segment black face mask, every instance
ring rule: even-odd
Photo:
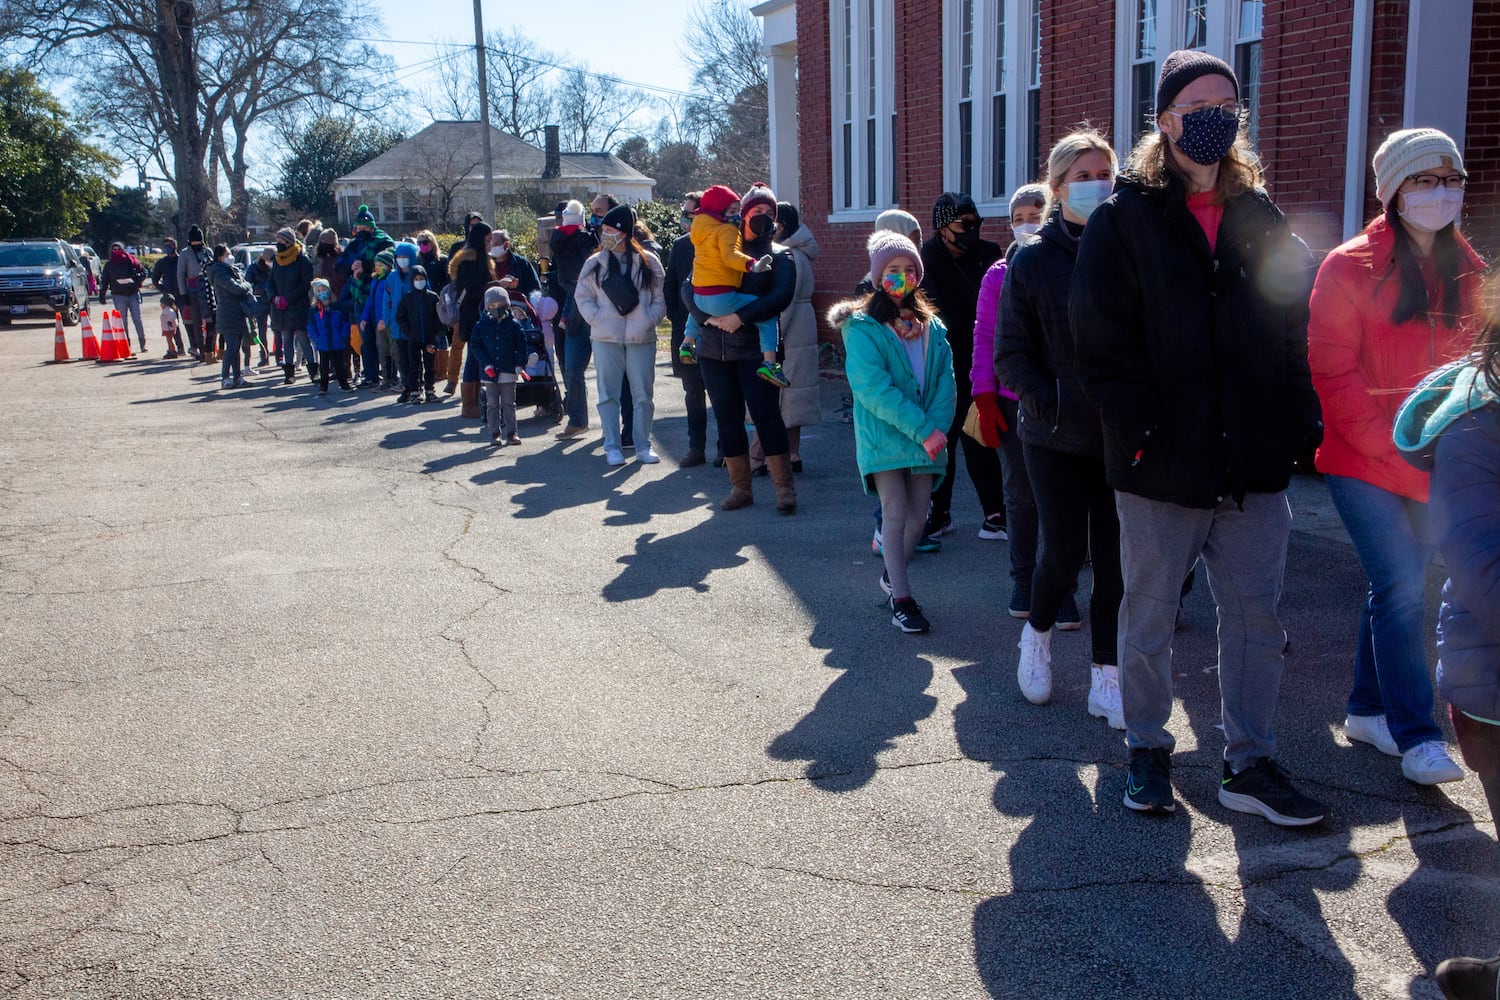
[[[753,218],[749,221],[749,229],[754,237],[759,238],[766,236],[774,229],[775,223],[773,218],[768,215],[760,215]]]
[[[319,244],[316,254],[320,257],[332,257],[337,255],[338,251],[336,247],[328,244]]]
[[[976,247],[980,237],[978,231],[965,230],[961,230],[954,234],[952,240],[953,245],[961,251],[966,252],[972,251]]]

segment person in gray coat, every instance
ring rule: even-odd
[[[216,307],[214,321],[217,333],[223,340],[223,359],[220,367],[223,388],[238,387],[245,384],[241,374],[241,346],[245,337],[249,335],[249,317],[245,310],[245,300],[253,294],[252,287],[232,260],[229,249],[224,244],[216,244],[213,249],[213,262],[208,272]]]
[[[269,308],[271,323],[276,334],[286,384],[293,383],[299,362],[307,365],[310,381],[318,378],[318,364],[306,332],[311,283],[315,275],[313,265],[292,229],[284,227],[275,234],[276,247],[269,283]]]
[[[202,273],[212,260],[200,227],[195,225],[189,228],[187,248],[177,255],[177,296],[183,317],[188,329],[189,345],[195,358],[201,361],[212,355],[214,342],[211,336],[205,337],[205,331],[211,329],[213,313],[209,290],[202,281]]]
[[[812,232],[801,222],[797,208],[790,203],[783,201],[778,203],[774,241],[790,250],[796,272],[795,290],[792,303],[780,316],[783,356],[783,371],[791,384],[781,392],[780,407],[787,428],[793,472],[801,472],[800,427],[815,425],[820,421],[819,355],[817,314],[812,304],[814,288],[813,262],[821,250]]]

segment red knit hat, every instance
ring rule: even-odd
[[[731,205],[741,200],[740,195],[727,186],[715,184],[704,190],[699,206],[699,210],[716,218],[722,218],[725,211]]]

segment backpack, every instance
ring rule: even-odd
[[[460,306],[465,293],[458,288],[456,282],[450,282],[442,289],[437,306],[437,312],[440,323],[446,326],[454,326],[459,323],[460,313]]]

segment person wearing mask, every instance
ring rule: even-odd
[[[259,366],[268,365],[267,342],[269,322],[270,280],[275,249],[267,246],[247,269],[246,280],[250,282],[255,296],[263,307],[253,319],[251,326],[252,334],[244,343],[242,348],[245,354],[245,367],[250,369],[251,346],[258,346],[260,351]]]
[[[361,329],[360,335],[365,388],[376,390],[381,387],[381,368],[378,331],[374,321],[365,323],[375,272],[376,259],[382,253],[393,250],[394,242],[389,235],[375,226],[375,221],[367,206],[360,205],[357,213],[354,234],[341,257],[343,269],[347,276],[344,292],[350,304],[348,315],[360,317]]]
[[[989,267],[981,283],[973,335],[973,361],[969,376],[974,409],[977,413],[980,443],[999,450],[1012,585],[1008,608],[1011,617],[1024,620],[1030,615],[1032,579],[1035,571],[1038,533],[1037,511],[1025,465],[1021,441],[1016,431],[1019,419],[1017,398],[996,376],[995,351],[1000,301],[1009,260],[1019,245],[1014,241],[1004,256]],[[1041,227],[1048,195],[1047,185],[1031,184],[1018,188],[1009,201],[1009,223],[1016,240],[1035,234]],[[1071,590],[1057,613],[1056,628],[1066,631],[1082,627]]]
[[[122,330],[128,339],[129,321],[133,318],[142,354],[147,350],[141,310],[141,291],[147,278],[147,272],[137,257],[126,252],[123,243],[117,241],[111,244],[109,258],[103,268],[99,281],[100,303],[104,305],[112,296],[114,308],[122,317]]]
[[[1462,772],[1448,754],[1433,714],[1434,702],[1424,632],[1425,572],[1436,548],[1427,505],[1429,476],[1401,459],[1390,433],[1399,403],[1429,371],[1466,355],[1475,339],[1476,302],[1484,264],[1456,228],[1466,180],[1461,154],[1452,139],[1438,130],[1421,128],[1396,131],[1381,144],[1373,159],[1377,195],[1384,208],[1359,236],[1331,252],[1322,263],[1312,294],[1308,332],[1309,359],[1327,430],[1315,460],[1368,578],[1369,589],[1363,601],[1345,724],[1346,737],[1400,758],[1403,775],[1420,785],[1460,780]]]
[[[215,346],[212,331],[213,309],[211,285],[203,279],[206,270],[213,262],[212,254],[204,244],[204,236],[200,226],[194,225],[189,228],[187,251],[179,254],[177,280],[180,292],[179,305],[188,328],[189,342],[194,358],[201,362],[211,361]]]
[[[1100,417],[1078,386],[1074,360],[1074,338],[1068,315],[1069,296],[1078,246],[1091,213],[1110,195],[1117,164],[1114,151],[1099,133],[1088,129],[1064,136],[1051,149],[1047,166],[1048,206],[1046,221],[1034,236],[1021,235],[1005,276],[993,357],[999,380],[1019,398],[1018,432],[1040,523],[1039,554],[1030,590],[1029,616],[1022,629],[1017,676],[1022,694],[1033,704],[1047,704],[1052,694],[1052,632],[1065,598],[1076,589],[1078,576],[1091,553],[1093,566],[1090,622],[1093,651],[1087,711],[1116,729],[1124,729],[1118,672],[1117,621],[1123,586],[1119,560],[1119,528],[1113,492],[1106,478]]]
[[[584,263],[597,249],[597,240],[584,226],[583,205],[575,200],[566,203],[559,224],[553,231],[550,245],[552,265],[551,273],[555,278],[557,290],[563,297],[560,301],[564,344],[563,355],[567,422],[555,436],[566,441],[584,435],[588,429],[586,371],[592,354],[588,326],[576,307],[575,295],[578,278]]]
[[[777,202],[770,188],[756,184],[744,197],[740,227],[744,252],[770,259],[770,269],[747,274],[739,290],[753,300],[724,316],[708,316],[693,299],[691,281],[683,288],[683,298],[701,327],[696,352],[715,417],[720,444],[731,481],[731,491],[720,504],[722,510],[740,509],[753,503],[749,457],[749,441],[742,418],[748,409],[756,434],[764,449],[779,513],[795,513],[797,501],[787,433],[779,408],[779,388],[763,379],[757,371],[763,363],[757,326],[761,321],[774,320],[793,302],[797,270],[790,250],[772,244]]]
[[[611,209],[600,221],[600,249],[583,264],[574,295],[581,315],[590,328],[596,373],[597,408],[603,433],[606,464],[614,467],[624,463],[620,421],[621,391],[627,373],[632,386],[637,460],[648,465],[660,461],[649,443],[655,406],[653,398],[656,349],[656,327],[665,314],[664,269],[659,259],[635,238],[636,216],[628,205]]]
[[[223,355],[220,375],[223,388],[240,387],[245,384],[241,371],[241,346],[250,333],[249,320],[244,310],[244,300],[253,294],[253,289],[232,259],[229,248],[222,244],[216,244],[212,251],[213,262],[208,271],[208,276],[212,286],[215,305],[215,327],[217,335],[223,339]]]
[[[480,219],[470,225],[463,247],[449,258],[449,279],[459,288],[459,323],[451,342],[445,395],[453,395],[463,370],[463,356],[470,332],[481,313],[485,288],[497,279],[493,258],[489,254],[492,241],[492,228]],[[477,416],[479,387],[476,382],[466,381],[461,412],[463,416]]]
[[[916,245],[899,234],[876,231],[868,241],[870,272],[881,287],[864,298],[833,307],[828,322],[840,329],[846,349],[846,370],[853,399],[857,465],[866,491],[878,494],[884,514],[883,570],[879,583],[889,602],[892,625],[907,634],[925,634],[931,626],[912,594],[907,571],[923,528],[934,478],[943,475],[947,427],[951,425],[956,395],[954,369],[942,322],[920,288],[924,268]]]
[[[411,289],[401,298],[397,317],[408,353],[403,391],[408,403],[438,403],[435,391],[435,362],[439,343],[445,336],[437,315],[438,295],[433,291],[427,270],[422,264],[412,266]]]
[[[269,279],[269,311],[271,323],[277,337],[277,351],[281,358],[285,384],[292,384],[299,363],[306,365],[310,382],[318,378],[318,361],[312,350],[307,334],[307,313],[311,303],[311,284],[315,277],[315,268],[293,230],[284,226],[275,235],[276,244]]]
[[[1172,643],[1182,581],[1201,554],[1218,606],[1218,672],[1226,746],[1218,798],[1226,809],[1257,814],[1278,825],[1305,826],[1323,821],[1328,807],[1301,793],[1275,760],[1274,722],[1286,639],[1277,615],[1291,524],[1286,491],[1297,454],[1321,441],[1322,421],[1307,362],[1306,329],[1312,257],[1266,194],[1258,157],[1250,146],[1236,77],[1230,65],[1202,51],[1171,52],[1162,64],[1155,101],[1157,129],[1137,143],[1110,199],[1094,210],[1080,243],[1069,300],[1077,371],[1084,393],[1101,415],[1107,476],[1116,493],[1125,588],[1118,628],[1122,705],[1130,757],[1123,804],[1136,811],[1171,812],[1175,807],[1169,775],[1174,736],[1166,729],[1173,706]]]
[[[508,231],[502,229],[494,231],[489,252],[493,260],[497,279],[508,292],[517,292],[528,299],[533,292],[540,292],[541,282],[534,264],[528,259],[514,250]]]
[[[492,285],[483,292],[483,311],[470,333],[470,362],[485,398],[485,418],[492,445],[520,445],[516,415],[516,384],[529,359],[524,333],[511,312],[509,295],[500,285]]]
[[[925,273],[924,290],[942,317],[946,331],[972,331],[980,286],[987,269],[1003,254],[999,244],[980,238],[982,220],[971,197],[947,191],[936,200],[933,211],[934,233],[921,247]],[[936,538],[952,529],[951,508],[958,450],[961,446],[969,476],[978,494],[983,520],[979,530],[980,539],[1006,539],[1001,465],[996,451],[960,433],[972,400],[967,378],[959,382],[955,423],[946,431],[948,439],[956,443],[947,450],[947,468],[934,493],[925,533]],[[972,338],[957,335],[951,342],[956,372],[972,370]]]
[[[780,407],[788,435],[789,452],[793,472],[802,473],[801,427],[817,425],[821,418],[817,316],[811,300],[815,287],[812,263],[821,251],[813,232],[801,221],[799,211],[790,202],[778,202],[773,243],[790,251],[797,275],[792,303],[779,318],[783,373],[789,382],[780,394]],[[764,474],[764,457],[757,438],[752,443],[751,458],[754,474]]]
[[[413,268],[418,257],[418,249],[414,243],[402,241],[397,243],[394,250],[395,270],[384,286],[382,317],[384,329],[389,339],[382,343],[382,352],[389,351],[386,367],[393,381],[392,387],[402,389],[397,402],[404,405],[412,400],[412,380],[408,366],[411,358],[401,321],[400,304],[406,294],[412,290]]]
[[[690,314],[683,297],[682,286],[690,280],[694,257],[694,248],[688,231],[701,200],[701,191],[692,191],[684,195],[678,220],[684,232],[673,241],[666,258],[664,292],[667,315],[671,325],[670,355],[673,375],[681,380],[685,399],[688,443],[687,450],[679,462],[680,467],[697,467],[706,462],[707,398],[700,369],[695,365],[684,364],[679,354],[687,321]]]
[[[593,236],[598,239],[603,219],[608,213],[619,206],[620,202],[611,194],[600,192],[594,196],[590,203],[590,213],[585,226]]]
[[[423,230],[417,234],[416,242],[419,250],[419,263],[426,271],[429,290],[440,296],[449,279],[448,270],[449,257],[441,253],[436,237],[431,230]],[[439,333],[431,359],[435,372],[446,378],[449,352],[448,347],[450,333],[444,327]]]
[[[171,295],[174,301],[183,297],[178,282],[177,266],[179,258],[177,241],[171,237],[166,237],[163,242],[163,256],[159,258],[153,266],[150,277],[154,288],[164,295]]]
[[[351,323],[338,304],[328,279],[314,278],[310,285],[311,306],[306,314],[305,337],[321,358],[319,386],[321,395],[327,395],[330,377],[336,377],[343,391],[351,392],[349,339]]]

